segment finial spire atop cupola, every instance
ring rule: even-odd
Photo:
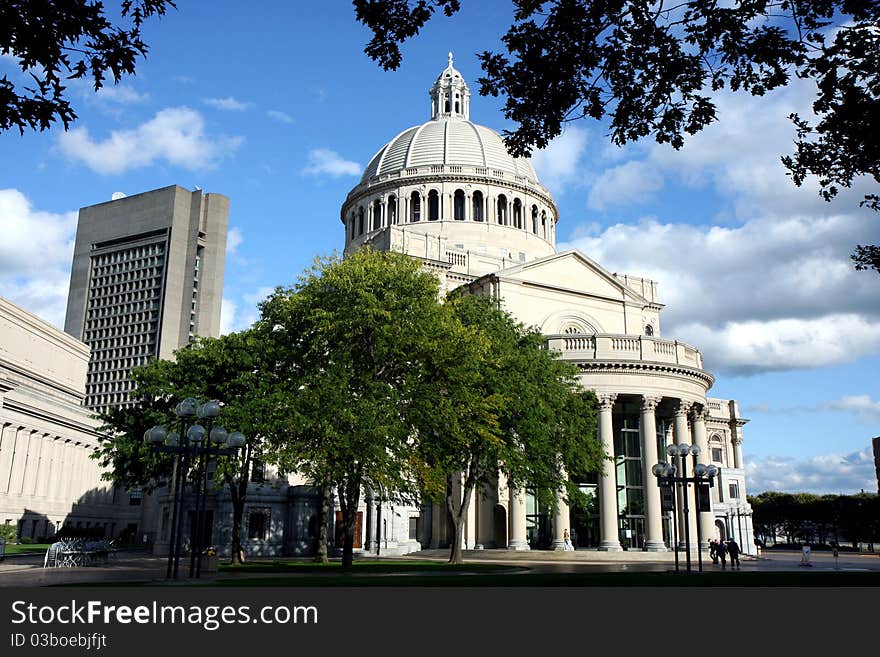
[[[450,50],[448,54],[448,65],[441,73],[430,90],[430,94],[432,102],[432,120],[451,119],[469,119],[469,106],[470,92],[460,72],[453,67],[453,54]]]

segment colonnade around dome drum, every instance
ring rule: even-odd
[[[541,196],[525,191],[500,187],[495,184],[465,180],[455,181],[446,177],[443,181],[401,186],[372,193],[346,205],[344,215],[347,245],[386,227],[397,225],[440,221],[475,222],[507,227],[536,235],[551,244],[555,243],[556,212]],[[437,165],[429,169],[451,170],[464,168],[448,165]]]
[[[569,530],[576,547],[608,551],[631,550],[666,551],[674,546],[674,524],[678,525],[679,549],[685,549],[683,499],[676,500],[678,515],[674,522],[671,511],[662,511],[660,490],[650,469],[658,462],[667,461],[666,448],[668,444],[700,445],[697,463],[716,465],[739,478],[743,477],[742,423],[731,423],[720,403],[705,396],[714,379],[703,369],[699,351],[683,343],[644,335],[548,335],[548,347],[560,351],[562,357],[579,365],[581,386],[597,393],[597,434],[604,452],[614,459],[605,462],[602,474],[577,482],[582,492],[595,496],[595,508],[571,509],[563,493],[556,494],[556,509],[538,509],[537,495],[526,487],[509,486],[502,478],[496,485],[477,491],[464,539],[466,548],[528,549],[530,545],[562,550],[565,529]],[[707,549],[709,539],[716,536],[715,513],[696,513],[695,490],[689,486],[688,521],[691,549],[696,550],[699,536],[702,549]],[[439,520],[446,517],[443,505],[434,507],[430,547],[447,545],[452,532]],[[715,508],[725,501],[720,477],[711,495]],[[730,441],[723,440],[715,426],[730,432]],[[689,455],[687,465],[689,473],[695,463]]]

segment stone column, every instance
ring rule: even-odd
[[[4,424],[0,426],[0,493],[7,493],[10,482],[15,440],[15,427],[9,424]]]
[[[10,495],[18,496],[22,494],[24,485],[25,470],[31,431],[23,427],[18,427],[15,436],[13,458],[11,466],[11,471],[8,490]]]
[[[525,488],[516,485],[512,480],[508,481],[509,501],[509,508],[508,512],[509,518],[508,544],[507,549],[510,550],[525,551],[530,549],[527,539],[526,524]]]
[[[372,490],[368,487],[365,492],[364,501],[366,509],[365,532],[364,549],[368,552],[373,551],[374,547],[373,543],[375,535],[375,521],[374,500]]]
[[[605,460],[602,465],[603,470],[599,478],[600,530],[601,541],[598,549],[602,551],[622,551],[619,538],[616,475],[614,462]],[[612,423],[612,410],[617,394],[607,394],[598,396],[599,407],[598,428],[603,451],[608,456],[614,456],[613,432]]]
[[[706,420],[707,410],[706,406],[694,407],[692,419],[693,432],[694,436],[694,444],[700,447],[700,453],[696,462],[707,466],[711,461],[709,451],[705,420]],[[708,550],[708,541],[714,534],[714,515],[711,510],[707,512],[701,512],[695,511],[699,522],[701,538],[700,545],[700,550]]]
[[[655,408],[662,398],[658,397],[643,396],[642,401],[640,423],[642,447],[642,464],[645,501],[645,550],[657,552],[666,551],[666,547],[663,541],[662,526],[661,500],[659,487],[655,478],[652,473],[652,468],[658,461]]]
[[[744,464],[742,448],[742,436],[738,434],[733,434],[731,440],[734,450],[734,467],[740,469],[744,468]]]
[[[679,547],[684,550],[687,546],[684,521],[688,522],[691,549],[696,549],[696,505],[691,485],[679,487],[679,496],[678,501],[680,534]],[[687,444],[691,443],[687,417],[692,404],[681,399],[674,413],[674,432],[676,445]],[[677,457],[675,462],[678,468],[677,476],[681,476],[684,470],[681,457]],[[683,457],[688,460],[686,466],[688,477],[692,476],[692,467],[691,456]],[[686,520],[684,513],[684,495],[687,495],[688,514]]]
[[[564,550],[564,533],[567,528],[570,535],[570,512],[566,497],[566,491],[564,485],[556,493],[556,511],[555,511],[552,525],[553,535],[553,540],[551,545],[551,549],[559,551]],[[564,480],[568,478],[564,468],[560,465],[560,471]]]

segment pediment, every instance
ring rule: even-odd
[[[576,294],[594,296],[603,298],[622,299],[646,306],[652,303],[643,296],[620,282],[610,273],[589,257],[576,250],[569,250],[499,271],[495,274],[499,279],[521,282],[525,284],[540,285]]]

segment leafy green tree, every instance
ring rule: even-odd
[[[66,0],[62,2],[36,2],[32,0],[6,0],[0,4],[0,54],[12,56],[33,82],[33,86],[17,86],[4,75],[0,80],[0,132],[16,126],[23,135],[25,128],[44,130],[59,119],[66,130],[77,117],[67,98],[65,79],[89,79],[96,92],[103,86],[108,76],[117,84],[124,75],[134,75],[137,57],[147,56],[148,47],[140,35],[143,22],[152,17],[164,15],[169,7],[177,7],[172,0],[122,0],[117,17],[107,15],[103,2],[91,0]]]
[[[595,435],[595,414],[592,394],[577,390],[576,368],[545,348],[545,338],[537,331],[520,325],[491,298],[455,294],[446,304],[452,318],[469,330],[457,333],[453,328],[444,332],[447,344],[436,352],[439,360],[431,363],[426,391],[419,394],[409,414],[418,433],[419,453],[427,474],[423,483],[428,494],[443,499],[453,525],[449,563],[461,563],[463,529],[475,492],[484,486],[496,485],[499,471],[515,486],[533,485],[542,494],[544,503],[555,505],[554,491],[566,488],[570,498],[579,492],[565,473],[576,475],[598,471],[604,456]]]
[[[418,494],[417,462],[412,429],[406,414],[420,386],[443,325],[443,309],[438,302],[438,280],[410,257],[395,253],[376,252],[365,249],[343,260],[337,257],[319,259],[295,286],[278,290],[262,304],[261,327],[271,338],[273,353],[280,372],[278,418],[292,435],[285,439],[281,430],[274,431],[277,462],[286,470],[299,472],[323,487],[335,488],[342,515],[343,568],[352,567],[354,534],[361,492],[366,485],[385,491],[387,498],[413,500]]]
[[[253,459],[267,459],[268,433],[280,426],[275,414],[278,408],[274,383],[273,364],[268,358],[263,335],[253,329],[213,339],[204,338],[176,351],[174,361],[156,360],[132,371],[137,404],[115,410],[103,416],[103,431],[109,435],[96,456],[108,470],[105,477],[125,487],[142,486],[148,490],[169,481],[173,459],[170,455],[154,453],[143,441],[144,431],[159,423],[171,429],[177,425],[172,410],[177,402],[187,397],[221,401],[222,409],[214,424],[244,433],[248,439],[246,445],[237,455],[218,458],[214,481],[226,486],[233,505],[232,546],[233,563],[239,562],[242,554],[241,528]]]
[[[874,0],[741,0],[731,3],[684,0],[677,2],[645,2],[638,0],[513,0],[514,22],[502,39],[507,53],[483,52],[480,57],[485,75],[479,80],[482,95],[505,96],[505,115],[518,126],[505,137],[514,155],[525,155],[559,135],[565,122],[584,117],[609,121],[611,141],[618,145],[650,136],[677,149],[684,144],[685,135],[697,132],[718,118],[711,93],[725,87],[759,96],[789,83],[794,76],[815,81],[816,93],[812,108],[819,121],[814,124],[796,114],[789,115],[799,134],[794,153],[781,158],[797,186],[809,176],[818,176],[821,196],[829,201],[863,175],[880,184],[880,5]],[[401,63],[400,43],[416,35],[438,9],[450,17],[460,9],[460,0],[353,0],[357,18],[374,33],[364,51],[386,69],[396,69]],[[853,256],[857,268],[880,270],[877,245],[860,245]],[[880,195],[867,193],[862,204],[880,211]]]

